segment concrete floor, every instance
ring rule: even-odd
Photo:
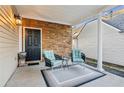
[[[22,67],[17,68],[17,69],[13,75],[8,82],[7,81],[6,87],[45,87],[46,85],[43,77],[40,70],[40,65],[36,65],[32,66],[28,66]]]
[[[39,64],[41,65],[28,66],[22,67],[17,68],[17,69],[6,85],[6,87],[46,87],[46,85],[43,77],[40,71],[42,67],[43,69],[44,67],[44,63]],[[83,85],[80,86],[82,87],[124,87],[124,78],[118,76],[107,72],[107,75],[92,81],[87,83]]]
[[[87,83],[81,86],[82,87],[124,87],[124,78],[121,77],[110,73],[106,72],[108,74],[102,77]]]

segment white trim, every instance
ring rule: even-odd
[[[79,45],[78,42],[78,38],[76,38],[76,48],[78,49],[79,48],[78,45]]]
[[[92,20],[94,20],[98,18],[99,14],[101,14],[101,16],[104,16],[104,13],[109,10],[113,8],[117,7],[117,5],[112,5],[114,6],[108,6],[102,10],[97,14],[86,18],[81,21],[81,23],[77,24],[72,26],[72,28],[78,28],[84,24],[87,23],[92,22]]]
[[[102,22],[102,23],[116,30],[118,30],[118,32],[122,31],[113,26],[108,24],[103,21]]]
[[[97,69],[100,71],[104,71],[102,67],[102,51],[103,53],[102,48],[102,22],[101,15],[99,15],[98,20],[97,24],[98,23],[97,37]]]
[[[18,29],[19,33],[18,31],[19,37],[19,52],[22,52],[22,26],[18,26]]]
[[[30,16],[26,16],[22,15],[22,17],[31,19],[40,20],[48,22],[53,23],[64,25],[68,25],[71,26],[73,24],[71,23],[59,21],[55,21],[47,19],[37,18],[35,18]]]
[[[93,22],[91,21],[97,19],[98,16],[96,15],[94,16],[92,16],[88,17],[81,21],[82,22],[76,25],[73,25],[72,28],[74,29],[75,28],[76,29],[82,26],[86,23]]]
[[[32,29],[36,29],[40,30],[40,35],[41,47],[41,61],[42,59],[42,28],[30,27],[23,27],[23,47],[22,45],[23,49],[22,51],[25,52],[25,29],[27,28]]]

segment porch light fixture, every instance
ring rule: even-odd
[[[21,16],[17,15],[14,15],[16,22],[16,23],[18,26],[22,25],[22,20]]]

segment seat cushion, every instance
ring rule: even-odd
[[[76,62],[84,62],[84,60],[80,58],[74,58],[73,61]]]
[[[81,58],[81,54],[80,50],[76,49],[73,49],[73,58]]]
[[[53,66],[60,65],[62,65],[62,60],[53,60],[51,61]]]

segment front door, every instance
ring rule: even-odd
[[[26,61],[29,61],[40,60],[41,56],[41,44],[40,39],[41,41],[40,34],[40,30],[35,29],[31,29],[27,28],[25,29],[26,35],[26,44],[25,49],[27,54],[26,59]]]

